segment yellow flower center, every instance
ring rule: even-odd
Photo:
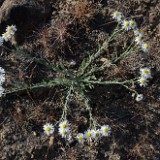
[[[145,48],[148,49],[149,47],[149,45],[147,44],[145,44]]]
[[[52,129],[50,127],[46,127],[46,131],[50,131]]]
[[[140,41],[141,41],[141,37],[138,37],[137,40]]]
[[[87,133],[87,136],[90,137],[91,137],[91,133]]]
[[[129,22],[125,22],[125,26],[129,26]]]
[[[62,134],[65,135],[67,134],[67,131],[62,131]]]
[[[132,26],[136,24],[135,23],[134,21],[131,21],[131,24]]]
[[[117,16],[119,15],[119,12],[115,11],[117,12],[114,12],[114,15]]]
[[[150,70],[145,70],[142,72],[150,74]]]
[[[68,126],[66,124],[62,124],[62,128],[66,128]]]
[[[141,31],[141,30],[137,30],[137,31],[140,35]]]
[[[104,128],[103,130],[106,134],[108,132],[108,128]]]
[[[99,133],[97,131],[95,135],[96,135],[97,138],[99,135]]]
[[[8,30],[12,30],[13,28],[14,27],[10,26],[9,25]]]
[[[81,136],[80,135],[78,139],[81,141],[83,140],[83,137]]]
[[[3,35],[4,37],[8,37],[6,36],[9,34],[5,33]]]
[[[145,83],[145,79],[142,79],[141,82],[143,85]]]

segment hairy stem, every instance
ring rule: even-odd
[[[86,70],[94,60],[100,56],[103,52],[102,52],[104,48],[104,46],[108,45],[106,46],[108,46],[109,42],[111,42],[114,36],[118,33],[124,29],[120,29],[115,31],[114,31],[111,36],[110,36],[108,40],[106,40],[98,50],[96,53],[91,55],[83,68],[81,68],[81,70],[79,74],[78,75],[78,76],[82,76],[85,72]]]
[[[69,101],[72,94],[73,87],[71,86],[68,91],[67,94],[63,108],[63,111],[60,119],[58,119],[60,120],[56,122],[55,126],[60,122],[63,120],[66,120],[67,118],[67,106]]]

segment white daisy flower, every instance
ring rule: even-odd
[[[101,132],[98,128],[98,130],[93,130],[93,134],[92,132],[93,136],[93,139],[97,141],[98,140],[101,138]]]
[[[5,89],[0,85],[0,98],[3,94]]]
[[[142,37],[143,35],[142,31],[139,29],[135,29],[134,31],[134,35],[138,37]]]
[[[141,77],[143,77],[147,79],[151,79],[152,77],[150,68],[144,67],[146,68],[141,68],[140,71]]]
[[[5,71],[1,66],[0,69],[0,97],[1,97],[5,89],[2,87],[2,85],[5,81]]]
[[[118,17],[117,20],[119,23],[122,23],[125,19],[126,18],[122,15]]]
[[[79,143],[83,144],[85,140],[84,134],[82,133],[78,133],[76,137]]]
[[[135,39],[136,44],[142,44],[143,42],[142,41],[142,37],[141,36],[137,36]]]
[[[2,46],[4,41],[4,40],[0,35],[0,46]]]
[[[70,127],[70,126],[67,120],[62,121],[59,125],[59,128],[66,129]]]
[[[138,102],[141,101],[143,98],[143,94],[137,94],[136,98],[134,99]]]
[[[102,136],[109,136],[109,135],[111,132],[111,127],[110,129],[109,125],[105,125],[101,126],[101,129],[100,129]]]
[[[131,29],[130,24],[130,22],[126,20],[124,20],[122,24],[122,28],[126,30],[127,31]]]
[[[2,85],[5,81],[5,71],[1,66],[0,68],[0,85]]]
[[[93,136],[93,130],[89,130],[85,131],[84,135],[85,139],[90,140],[92,140]]]
[[[122,13],[117,11],[115,11],[114,13],[113,11],[112,18],[117,20],[118,19],[122,16]]]
[[[2,36],[3,40],[7,42],[7,40],[8,42],[10,38],[11,40],[11,34],[8,32],[6,32],[2,34]]]
[[[5,70],[1,67],[0,68],[0,74],[5,74]]]
[[[70,125],[67,120],[62,121],[59,125],[59,133],[62,137],[63,138],[69,139],[69,137],[71,137]]]
[[[12,26],[7,26],[6,31],[8,33],[12,35],[14,35],[17,30],[16,26],[14,25],[10,25]]]
[[[54,133],[54,126],[52,124],[48,123],[44,125],[43,128],[45,134],[49,136]]]
[[[5,81],[5,75],[1,74],[0,75],[0,85],[2,85]]]
[[[149,51],[149,47],[148,43],[142,43],[141,47],[144,52],[148,52]]]
[[[148,80],[146,78],[142,77],[140,77],[140,79],[138,81],[141,87],[146,87],[148,84]]]
[[[69,128],[59,128],[59,134],[63,137],[61,138],[66,138],[66,140],[69,136],[70,138],[71,132]]]
[[[135,29],[137,25],[135,21],[134,20],[130,20],[129,23],[131,29]]]

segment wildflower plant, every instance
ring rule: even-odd
[[[136,28],[135,30],[134,28],[134,35],[138,37],[142,37],[143,35],[142,31],[140,29]]]
[[[117,11],[116,11],[112,13],[112,18],[116,20],[118,20],[122,17],[122,13]]]
[[[146,78],[142,77],[140,77],[139,80],[138,80],[141,87],[146,87],[148,84],[148,80]]]
[[[112,41],[117,34],[123,32],[133,31],[135,35],[135,39],[125,51],[115,58],[110,60],[109,63],[112,65],[116,65],[116,62],[125,57],[133,53],[135,49],[139,50],[140,49],[145,52],[149,51],[149,46],[147,43],[143,42],[142,35],[135,21],[131,19],[125,18],[121,12],[116,11],[112,14],[112,18],[116,20],[118,24],[117,27],[110,36],[98,49],[95,53],[89,54],[87,58],[82,61],[78,69],[73,72],[66,69],[64,65],[60,62],[57,64],[52,64],[45,60],[38,59],[37,62],[46,66],[55,73],[57,76],[53,79],[47,82],[44,82],[20,88],[14,88],[11,90],[6,90],[5,93],[6,94],[16,93],[23,90],[31,90],[35,88],[47,87],[60,86],[67,88],[66,96],[63,107],[61,116],[59,120],[56,124],[45,124],[43,127],[44,132],[46,135],[50,135],[54,133],[54,129],[58,124],[58,132],[61,137],[69,140],[73,135],[71,128],[72,128],[71,124],[67,119],[67,112],[69,105],[69,103],[73,95],[80,97],[80,98],[87,110],[89,115],[88,128],[84,133],[78,133],[75,137],[78,141],[78,142],[83,144],[86,141],[97,141],[104,137],[108,137],[111,133],[111,128],[108,124],[104,125],[99,124],[95,118],[92,112],[92,107],[89,99],[85,94],[88,89],[93,89],[95,85],[119,85],[127,89],[132,95],[136,96],[136,101],[139,101],[143,99],[143,96],[129,86],[134,83],[139,82],[140,86],[146,87],[148,83],[148,79],[152,78],[150,69],[146,68],[140,69],[141,77],[138,79],[136,78],[123,81],[100,79],[96,78],[96,73],[103,71],[109,66],[105,62],[99,66],[93,65],[96,60],[102,55],[104,50],[106,46],[109,46]],[[6,28],[6,33],[3,34],[0,41],[8,41],[14,35],[17,30],[16,26],[12,25]],[[63,77],[59,77],[58,74],[63,74]],[[5,81],[2,77],[0,80]],[[20,52],[23,54],[23,51]],[[136,38],[140,37],[140,39]],[[1,87],[0,90],[1,93]]]
[[[13,36],[14,36],[16,31],[17,31],[16,25],[11,25],[6,27],[6,32],[3,33],[0,37],[0,46],[3,46],[4,42],[6,42],[10,41]]]
[[[84,136],[85,134],[85,139],[89,141],[91,141],[93,138],[93,130],[87,129],[89,130],[85,131]]]
[[[142,42],[141,47],[144,52],[148,52],[149,50],[149,44],[147,43],[143,43]]]
[[[82,133],[78,133],[76,137],[79,143],[83,144],[85,140],[84,134]]]
[[[104,136],[109,136],[111,132],[111,129],[109,125],[103,125],[101,128],[101,134]]]
[[[135,41],[137,45],[142,43],[142,37],[141,36],[137,36],[135,39]]]
[[[63,137],[61,138],[66,138],[67,139],[68,137],[68,140],[71,135],[70,125],[67,120],[65,120],[59,123],[59,134]]]
[[[53,134],[54,132],[54,126],[52,124],[48,123],[44,125],[43,128],[45,134],[49,136]]]
[[[139,85],[142,87],[146,87],[148,85],[149,79],[153,78],[152,77],[150,68],[144,67],[146,68],[141,68],[140,71],[141,76],[140,77],[138,81],[139,81]]]
[[[17,30],[17,27],[14,25],[10,25],[12,26],[7,26],[6,30],[6,34],[7,33],[10,35],[14,35]]]
[[[102,134],[100,130],[101,129],[96,129],[98,130],[93,130],[93,134],[92,132],[93,136],[93,139],[96,141],[100,140],[102,136]]]
[[[131,29],[130,22],[131,21],[125,20],[123,22],[122,28],[126,30],[127,31]]]

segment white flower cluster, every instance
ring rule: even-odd
[[[82,144],[86,141],[84,140],[91,141],[97,141],[101,139],[102,137],[106,137],[110,135],[111,131],[111,127],[110,129],[109,125],[104,125],[99,129],[89,129],[83,133],[78,133],[76,139],[77,137],[78,142]]]
[[[89,129],[83,133],[78,133],[76,136],[76,140],[77,138],[78,142],[83,144],[86,141],[84,140],[93,141],[91,140],[95,141],[100,140],[100,138],[109,136],[111,132],[111,128],[107,125],[102,125],[100,129],[94,130],[96,129],[90,129],[92,130]],[[59,124],[59,126],[58,131],[61,136],[66,139],[69,140],[72,138],[71,129],[70,130],[70,125],[67,120],[63,121]],[[43,126],[44,133],[49,136],[53,134],[54,132],[54,126],[52,124],[48,123]]]
[[[58,133],[59,131],[59,133],[62,137],[63,138],[69,139],[71,136],[70,124],[69,124],[67,120],[62,121],[59,125]],[[44,125],[43,128],[45,134],[49,136],[53,134],[54,132],[54,126],[52,124],[48,123]]]
[[[140,86],[142,87],[146,87],[148,85],[149,79],[153,78],[152,77],[150,68],[144,67],[146,68],[141,68],[140,71],[140,75],[141,75],[139,79],[138,80]],[[143,94],[136,94],[136,98],[134,99],[138,102],[140,101],[144,98]],[[133,95],[134,97],[134,94]]]
[[[147,52],[149,51],[149,47],[148,43],[144,42],[143,41],[142,37],[143,35],[140,29],[138,28],[136,23],[135,20],[129,19],[131,20],[127,20],[121,12],[115,11],[114,13],[113,11],[112,18],[118,21],[118,24],[119,22],[122,26],[122,28],[126,30],[127,31],[128,31],[132,29],[134,32],[135,37],[135,41],[137,45],[140,45],[140,48],[143,50],[141,51]]]
[[[1,97],[4,91],[4,87],[3,89],[2,85],[5,81],[5,70],[4,69],[0,67],[0,97]]]
[[[65,121],[62,121],[59,125],[59,133],[62,137],[63,138],[68,139],[69,140],[71,136],[70,124],[69,123],[66,119]]]
[[[8,42],[10,40],[17,30],[16,26],[14,25],[10,25],[12,26],[7,26],[6,28],[6,32],[1,35],[3,36],[0,36],[0,46],[2,46],[5,40],[5,42]]]
[[[141,87],[146,87],[148,85],[149,79],[153,78],[152,77],[150,68],[144,67],[146,68],[141,68],[140,71],[141,76],[140,77],[138,81]]]

